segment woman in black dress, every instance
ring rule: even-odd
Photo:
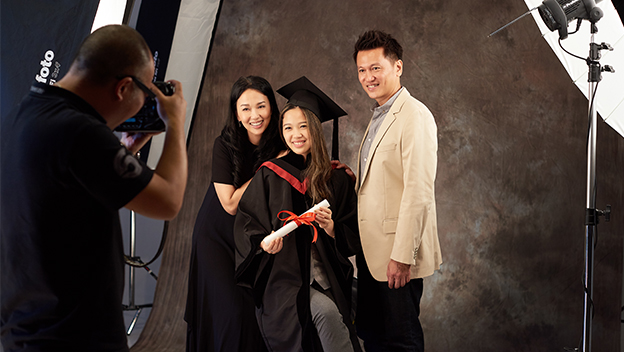
[[[265,349],[255,318],[253,300],[249,290],[236,285],[234,275],[235,264],[234,253],[233,225],[238,203],[258,167],[265,161],[274,157],[285,148],[278,132],[279,113],[272,88],[266,80],[259,76],[240,77],[234,84],[231,91],[229,116],[220,136],[215,139],[213,151],[212,181],[199,211],[193,233],[188,292],[185,316],[187,324],[187,351],[225,351],[229,352],[244,351],[261,351]]]

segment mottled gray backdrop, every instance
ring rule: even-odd
[[[586,164],[587,102],[541,36],[532,17],[526,17],[489,39],[487,35],[527,10],[523,0],[409,0],[351,1],[292,0],[236,1],[223,1],[189,143],[190,175],[184,208],[171,224],[152,313],[133,351],[183,351],[185,334],[184,311],[191,234],[196,215],[210,182],[212,146],[224,123],[231,84],[240,76],[253,74],[266,77],[275,89],[305,74],[350,114],[340,120],[341,160],[355,168],[357,150],[368,121],[372,102],[360,87],[351,53],[357,37],[366,30],[376,28],[392,33],[404,47],[404,73],[401,83],[430,108],[437,121],[439,137],[439,165],[436,185],[439,231],[444,261],[441,271],[426,279],[421,316],[428,351],[562,351],[564,347],[578,347],[582,334],[583,292],[584,214],[586,195]],[[596,249],[593,346],[595,351],[619,351],[622,269],[624,139],[600,120],[598,131],[597,180],[599,209],[610,203],[615,208],[611,223],[600,223]]]

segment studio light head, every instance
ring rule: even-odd
[[[564,39],[568,37],[568,23],[576,19],[586,19],[593,23],[597,22],[603,15],[602,10],[596,6],[595,0],[544,0],[542,4],[538,8],[539,13],[548,28],[552,31],[558,30],[560,39]],[[601,0],[596,1],[600,2]]]

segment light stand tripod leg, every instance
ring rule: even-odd
[[[135,314],[131,322],[128,327],[127,332],[128,337],[133,331],[139,318],[141,312],[142,312],[143,308],[151,308],[153,304],[146,304],[144,305],[140,305],[136,306],[128,307],[129,309],[136,310]]]
[[[135,326],[140,314],[142,310],[142,308],[138,308],[136,311],[134,316],[127,330],[127,335],[130,336]]]

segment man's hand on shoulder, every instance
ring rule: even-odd
[[[390,289],[397,289],[402,287],[406,285],[410,280],[410,265],[398,262],[394,260],[390,259],[387,271],[388,285]]]
[[[349,166],[343,163],[342,163],[338,160],[331,160],[332,167],[335,169],[344,169],[345,171],[352,179],[354,181],[356,180],[356,176],[353,171],[349,168]]]

